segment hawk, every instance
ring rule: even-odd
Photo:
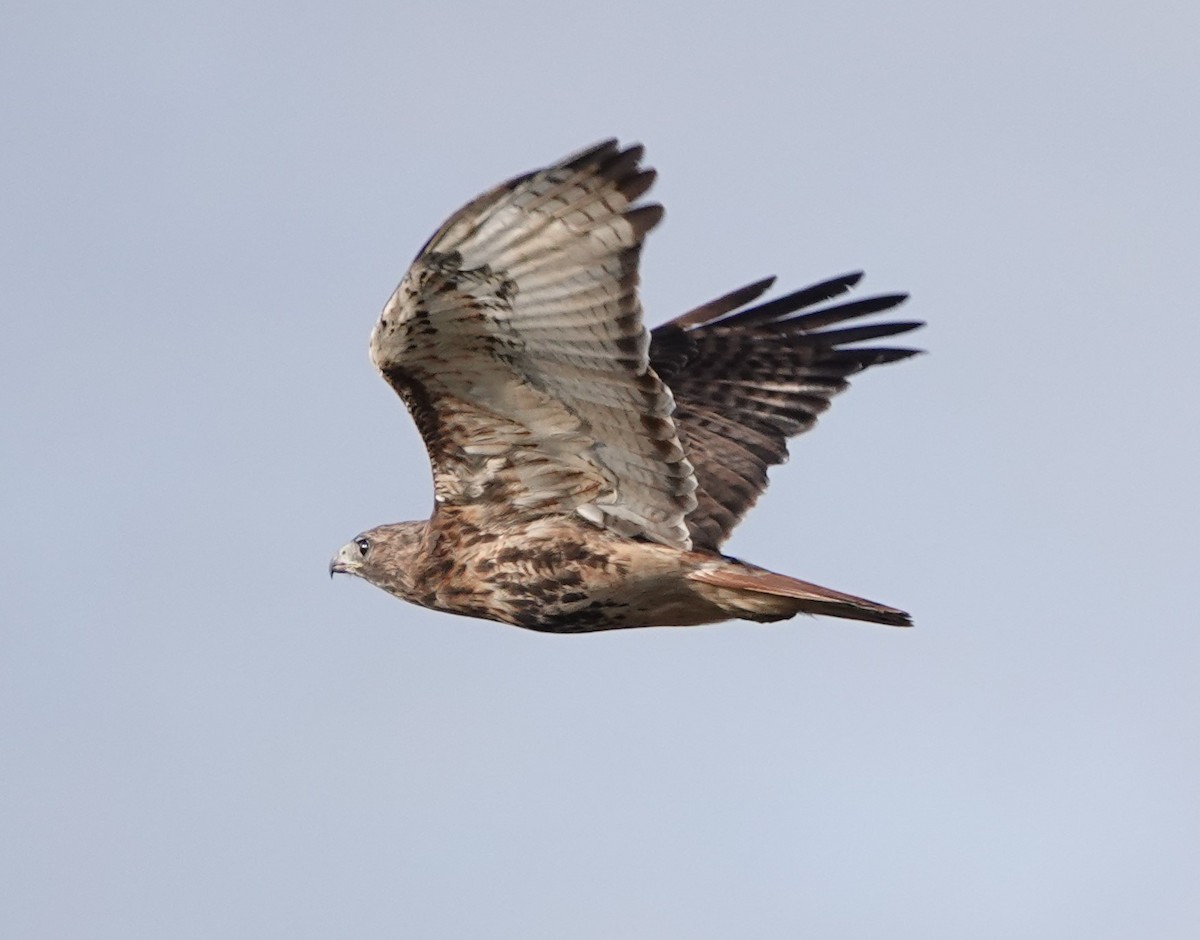
[[[637,292],[643,238],[663,218],[662,206],[640,202],[656,175],[640,164],[644,148],[609,140],[543,169],[514,178],[477,198],[452,216],[422,248],[375,324],[370,343],[371,361],[411,411],[432,463],[435,506],[430,520],[381,525],[357,536],[333,557],[329,572],[355,575],[404,600],[424,607],[548,632],[575,633],[633,627],[708,624],[727,620],[778,621],[804,612],[900,626],[912,623],[902,610],[788,577],[722,554],[720,547],[767,486],[767,469],[787,459],[787,439],[809,429],[854,372],[914,355],[917,349],[858,344],[907,332],[923,324],[905,321],[839,326],[899,305],[907,296],[897,293],[829,305],[861,279],[861,273],[845,274],[766,302],[756,302],[774,282],[772,277],[725,294],[648,332]]]

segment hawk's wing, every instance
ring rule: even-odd
[[[631,206],[653,181],[654,171],[640,169],[641,146],[622,150],[611,140],[553,166],[503,184],[460,210],[427,242],[385,308],[371,338],[371,360],[409,405],[430,453],[438,504],[475,505],[479,514],[574,512],[614,530],[687,549],[691,547],[685,516],[696,506],[694,473],[675,432],[672,395],[648,364],[649,341],[636,291],[641,240],[663,215],[659,205]]]
[[[907,348],[847,346],[860,341],[900,334],[923,324],[907,321],[829,329],[824,327],[894,307],[907,297],[902,294],[874,297],[801,313],[848,290],[862,277],[859,272],[820,283],[775,300],[741,310],[772,285],[774,278],[757,282],[687,313],[653,330],[650,357],[654,369],[671,388],[676,399],[675,423],[698,480],[698,506],[686,519],[695,548],[717,549],[767,486],[767,468],[787,460],[787,439],[809,429],[830,403],[830,397],[848,387],[847,377],[872,365],[904,359],[917,351]]]

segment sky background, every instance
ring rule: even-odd
[[[610,3],[10,3],[0,33],[0,278],[5,328],[0,347],[0,631],[0,935],[16,938],[407,937],[584,938],[1187,938],[1200,924],[1198,501],[1197,299],[1200,8],[1193,3]],[[644,252],[643,299],[652,324],[771,272],[785,289],[864,267],[862,293],[908,290],[928,356],[866,373],[807,437],[728,548],[754,562],[912,611],[914,631],[823,619],[559,637],[420,610],[325,570],[331,553],[362,528],[429,513],[432,491],[422,446],[403,408],[366,360],[369,329],[414,252],[447,215],[483,188],[610,135],[644,142],[668,216]]]

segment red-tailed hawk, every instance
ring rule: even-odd
[[[771,622],[806,612],[897,625],[911,623],[904,611],[800,581],[724,556],[719,548],[767,485],[767,468],[787,459],[786,439],[810,428],[854,372],[914,355],[915,349],[854,345],[921,326],[909,320],[830,328],[893,307],[906,298],[899,293],[822,307],[857,283],[861,273],[846,275],[755,305],[774,279],[762,280],[698,307],[648,333],[637,294],[639,257],[644,237],[662,219],[661,205],[635,203],[650,187],[656,172],[641,167],[642,146],[623,149],[610,140],[546,168],[506,182],[463,207],[425,244],[383,311],[371,337],[371,360],[412,412],[433,464],[435,507],[430,520],[378,526],[341,548],[329,570],[358,576],[405,600],[433,609],[500,621],[536,630],[569,633],[631,627],[706,624],[736,618]]]

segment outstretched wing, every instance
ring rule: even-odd
[[[907,295],[891,294],[830,306],[807,313],[800,312],[842,294],[858,282],[862,273],[853,273],[815,285],[769,302],[741,310],[769,288],[775,278],[763,280],[705,304],[653,330],[650,357],[653,367],[675,394],[675,424],[698,481],[697,507],[686,519],[695,548],[717,549],[767,486],[767,468],[787,460],[787,439],[811,428],[834,395],[848,387],[847,377],[872,365],[908,358],[918,350],[892,347],[857,347],[848,344],[904,333],[923,324],[911,320],[831,329],[825,327],[896,307]]]
[[[641,146],[621,150],[610,140],[551,167],[505,183],[461,209],[427,242],[386,306],[370,340],[372,361],[410,408],[430,454],[438,505],[472,505],[477,518],[515,513],[576,512],[599,525],[682,548],[691,547],[685,516],[696,506],[694,473],[675,432],[672,395],[648,364],[649,341],[636,291],[641,240],[663,215],[659,205],[631,206],[653,182],[654,171],[640,168]]]

